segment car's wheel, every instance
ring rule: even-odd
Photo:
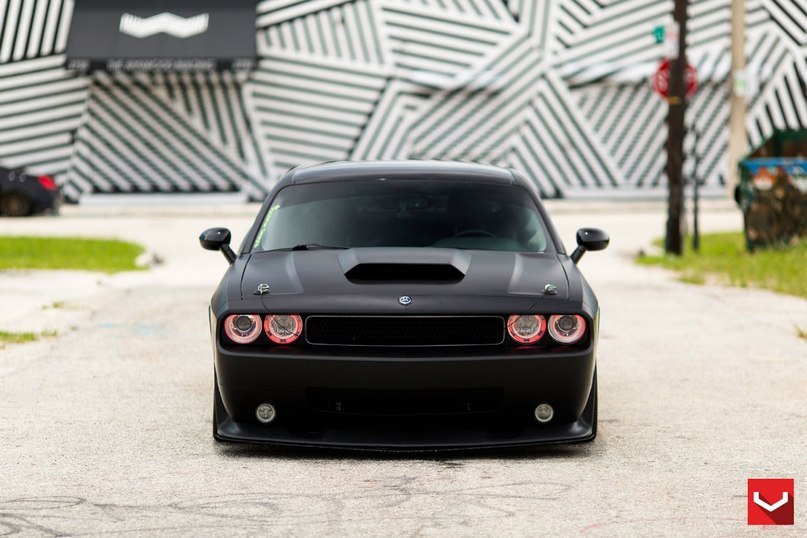
[[[26,196],[20,193],[14,192],[3,194],[0,198],[0,214],[5,216],[18,217],[26,216],[30,214],[32,205],[30,199]]]

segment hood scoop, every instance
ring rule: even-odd
[[[365,248],[346,251],[339,254],[340,263],[347,279],[355,283],[398,282],[419,282],[454,283],[461,281],[465,277],[470,260],[468,255],[460,251],[445,249],[415,248],[409,249]],[[418,263],[411,262],[418,259]]]
[[[436,281],[457,282],[463,279],[465,275],[452,265],[416,264],[387,264],[369,263],[357,265],[344,275],[351,281],[356,283],[371,282],[411,282]]]

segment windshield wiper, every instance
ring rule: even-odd
[[[347,249],[350,247],[323,245],[310,243],[308,244],[299,244],[292,247],[273,249],[270,251],[295,251],[310,250],[333,249]]]

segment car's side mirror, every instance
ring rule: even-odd
[[[605,249],[609,245],[610,239],[607,233],[599,229],[591,228],[582,228],[577,231],[576,238],[578,247],[572,252],[571,257],[572,261],[576,263],[580,260],[586,251],[597,251]]]
[[[206,230],[200,235],[199,240],[202,247],[207,250],[215,251],[220,250],[223,254],[230,264],[235,263],[236,255],[229,245],[231,240],[231,232],[226,228],[211,228]]]

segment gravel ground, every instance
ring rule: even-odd
[[[0,535],[18,532],[33,536],[110,534],[219,535],[554,535],[729,536],[758,534],[760,528],[745,526],[747,477],[791,477],[796,479],[796,527],[769,529],[767,534],[806,534],[807,505],[800,496],[807,479],[807,342],[796,337],[796,324],[807,329],[807,301],[757,290],[681,284],[663,270],[635,266],[630,259],[663,231],[663,206],[654,203],[598,204],[555,202],[550,209],[568,247],[578,226],[599,226],[612,233],[611,249],[586,255],[580,265],[599,296],[603,312],[599,362],[600,430],[595,443],[535,449],[427,455],[387,455],[278,449],[214,443],[211,437],[212,371],[205,305],[227,264],[221,255],[200,250],[196,237],[204,227],[228,225],[239,243],[257,207],[66,207],[61,218],[3,219],[3,234],[98,235],[139,241],[164,262],[151,270],[111,276],[69,272],[0,272],[0,330],[58,330],[58,336],[0,350],[0,519]],[[702,216],[706,230],[739,229],[740,216],[728,203],[710,203]]]

